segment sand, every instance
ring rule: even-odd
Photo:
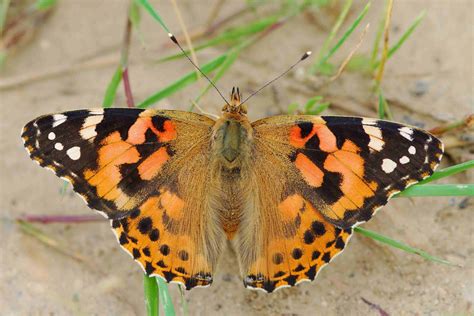
[[[55,250],[21,231],[12,220],[24,214],[92,214],[70,188],[61,195],[62,181],[30,161],[22,146],[20,130],[27,121],[46,113],[99,106],[115,68],[125,21],[126,6],[124,1],[61,1],[57,9],[29,44],[15,52],[0,75],[0,81],[40,72],[46,72],[94,58],[103,60],[102,64],[75,70],[69,73],[6,89],[0,91],[1,130],[0,231],[0,315],[143,315],[145,311],[141,270],[118,245],[107,223],[36,225],[48,235],[82,257],[82,262]],[[465,315],[473,313],[474,289],[473,202],[462,197],[431,197],[411,199],[394,199],[371,221],[363,226],[463,266],[455,267],[438,264],[375,242],[358,234],[354,236],[345,252],[326,268],[315,281],[269,295],[244,289],[233,253],[228,250],[223,256],[211,287],[185,293],[190,315],[328,315],[351,314],[380,315],[378,311],[362,300],[367,300],[393,315]],[[423,9],[428,14],[413,35],[388,63],[383,85],[386,97],[417,111],[409,111],[400,106],[392,107],[396,120],[430,128],[445,122],[460,119],[473,111],[473,1],[433,1],[395,1],[391,37],[396,40]],[[334,18],[321,11],[315,24],[302,17],[292,20],[242,53],[234,66],[218,84],[225,93],[236,84],[246,93],[272,78],[309,49],[318,51]],[[191,66],[184,60],[154,65],[153,60],[177,51],[162,48],[168,40],[163,30],[144,12],[141,28],[142,42],[135,35],[132,42],[130,76],[135,100],[143,99],[191,70]],[[250,104],[250,117],[255,119],[276,113],[292,102],[304,103],[310,96],[308,86],[300,85],[297,71],[262,92]],[[373,108],[367,107],[375,101],[369,94],[370,80],[356,74],[344,73],[340,79],[320,93],[338,102],[327,112],[333,114],[351,114],[341,104],[374,115]],[[179,1],[188,29],[203,25],[214,1],[189,1]],[[204,84],[200,83],[189,87],[153,107],[185,110]],[[383,7],[382,1],[374,1],[366,21],[372,25],[359,51],[369,53]],[[169,1],[153,1],[171,29],[179,33],[179,25]],[[223,103],[213,90],[200,102],[206,111],[217,114]],[[473,183],[473,172],[442,180],[443,183]],[[359,39],[357,34],[332,60],[341,62]],[[212,48],[198,55],[201,64],[223,52],[223,48]],[[240,2],[226,1],[222,17],[240,8]],[[169,289],[180,315],[179,291],[173,284]],[[348,20],[353,20],[364,3],[357,0]],[[472,153],[457,151],[456,160],[472,159]],[[115,105],[125,106],[124,92],[119,89]],[[454,163],[448,158],[441,163],[443,168]],[[241,23],[253,19],[249,15],[235,22]]]

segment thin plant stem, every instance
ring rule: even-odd
[[[127,16],[127,20],[124,34],[122,47],[121,52],[121,59],[120,59],[122,70],[122,75],[124,90],[126,97],[127,106],[130,108],[134,108],[134,101],[130,83],[128,67],[128,61],[132,29],[132,21],[130,17],[130,13],[132,9],[133,4],[131,0],[129,6],[129,10]]]
[[[385,22],[384,27],[384,45],[383,47],[381,61],[379,65],[378,71],[375,78],[376,86],[376,91],[379,88],[381,83],[384,72],[385,66],[386,61],[387,61],[389,50],[389,37],[390,29],[391,17],[393,6],[393,0],[388,0]]]

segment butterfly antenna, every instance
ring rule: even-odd
[[[200,72],[215,89],[226,103],[226,104],[230,106],[229,102],[226,99],[217,87],[213,82],[192,60],[186,52],[179,43],[175,36],[173,34],[169,33],[168,34],[169,38],[176,44],[184,55],[195,68]]]
[[[275,78],[265,84],[260,88],[256,91],[250,95],[243,101],[241,102],[242,104],[249,100],[251,98],[265,88],[271,84],[285,75],[289,72],[301,62],[310,56],[312,53],[311,51],[307,51],[298,61],[291,66],[285,71]]]

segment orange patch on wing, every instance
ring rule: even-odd
[[[310,160],[305,154],[299,153],[296,158],[295,163],[296,167],[299,169],[305,181],[310,185],[314,187],[320,187],[323,182],[324,175],[323,171]]]
[[[345,194],[339,200],[334,203],[331,207],[332,214],[330,213],[327,215],[333,218],[344,218],[344,213],[348,210],[354,210],[363,206],[365,199],[374,195],[372,187],[363,180],[364,172],[364,160],[358,155],[354,153],[345,151],[338,151],[327,157],[324,163],[324,168],[329,171],[341,173],[342,175],[341,191]]]
[[[146,138],[145,135],[148,129],[152,128],[153,126],[152,122],[150,117],[145,117],[143,118],[139,117],[136,121],[130,128],[128,132],[127,142],[129,143],[136,144],[142,144],[144,143]]]
[[[300,208],[302,207],[302,204],[301,197],[295,194],[288,197],[282,202],[277,206],[279,210],[283,220],[286,221],[294,220],[298,213]]]
[[[171,120],[166,120],[163,125],[164,132],[157,130],[153,124],[151,117],[139,117],[136,121],[130,128],[128,132],[127,142],[134,144],[143,144],[146,139],[146,132],[150,129],[157,137],[160,142],[167,142],[175,139],[177,135],[175,125]]]
[[[336,140],[335,136],[324,123],[313,123],[313,128],[311,132],[305,137],[301,137],[301,128],[297,125],[292,127],[290,130],[290,144],[297,148],[303,148],[309,139],[310,139],[316,134],[319,139],[319,145],[320,149],[326,152],[333,152],[337,150]]]
[[[326,125],[315,125],[316,133],[318,136],[320,143],[319,145],[320,149],[326,152],[333,152],[337,150],[336,138],[335,136],[329,129]]]
[[[308,140],[315,134],[314,126],[312,131],[306,137],[302,138],[301,135],[301,129],[297,124],[290,129],[289,140],[290,138],[290,144],[295,147],[298,148],[303,148]]]
[[[332,164],[332,168],[338,168],[339,165],[346,166],[348,167],[343,169],[345,170],[348,169],[350,165],[350,171],[351,171],[360,177],[364,177],[364,162],[363,158],[359,155],[351,152],[343,151],[337,151],[333,153],[333,156],[329,156],[325,163]]]
[[[161,147],[160,149],[152,154],[141,163],[138,167],[138,171],[141,178],[145,180],[150,180],[157,175],[165,163],[169,158],[169,156],[165,147]]]
[[[175,139],[177,135],[176,130],[175,124],[170,120],[168,120],[163,123],[164,132],[159,132],[160,134],[160,141],[165,142],[171,141],[171,140]]]
[[[374,181],[373,181],[369,183],[369,186],[373,191],[377,190],[378,186],[378,183]]]
[[[86,169],[84,172],[84,176],[90,185],[96,187],[97,195],[111,201],[114,201],[119,198],[123,201],[128,200],[129,197],[124,194],[120,189],[116,187],[122,179],[119,166],[126,163],[136,163],[140,157],[139,152],[129,144],[121,140],[119,132],[115,132],[102,141],[103,146],[98,149],[98,167],[96,170]]]
[[[174,194],[169,191],[163,191],[160,197],[161,204],[166,211],[168,215],[172,218],[176,220],[179,220],[182,216],[182,212],[184,208],[185,204],[184,201]]]
[[[358,153],[360,150],[360,148],[351,141],[350,140],[346,140],[343,145],[342,148],[343,151],[350,151],[348,152]]]
[[[112,144],[113,143],[122,141],[120,134],[121,133],[117,131],[110,134],[110,135],[103,139],[101,143],[104,145]]]

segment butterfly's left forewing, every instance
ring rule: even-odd
[[[370,219],[376,210],[385,205],[390,197],[431,174],[439,163],[443,152],[442,143],[432,135],[415,128],[392,122],[351,117],[279,116],[253,122],[255,145],[254,170],[251,183],[254,190],[252,201],[256,212],[248,225],[244,225],[235,238],[241,260],[246,286],[263,289],[270,292],[279,287],[290,286],[304,280],[313,280],[319,270],[344,248],[352,232],[352,226]],[[249,240],[256,241],[253,246],[247,244]],[[248,249],[257,249],[249,254]]]
[[[131,109],[98,109],[74,111],[43,116],[28,123],[23,130],[22,137],[30,156],[42,166],[50,169],[57,175],[71,182],[75,191],[84,198],[88,205],[110,219],[119,243],[143,268],[147,274],[161,276],[168,281],[181,282],[188,288],[210,284],[221,246],[225,239],[224,234],[214,227],[219,227],[208,205],[207,187],[208,183],[209,144],[214,121],[201,115],[186,112]]]

